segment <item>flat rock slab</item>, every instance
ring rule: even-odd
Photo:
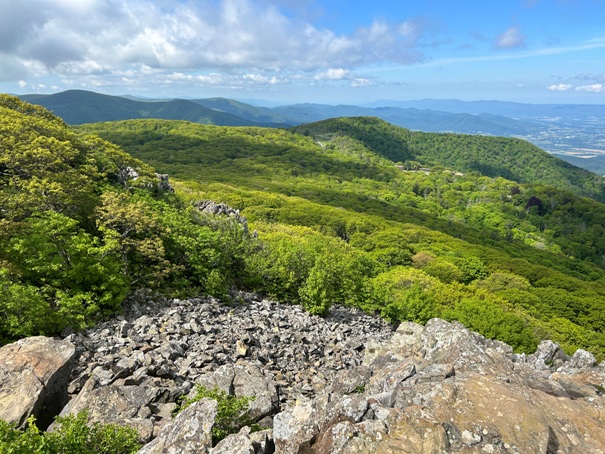
[[[40,336],[23,339],[0,348],[0,419],[13,423],[20,427],[24,427],[30,415],[34,415],[40,428],[45,429],[59,413],[67,401],[67,390],[69,379],[75,360],[75,346],[69,341],[62,341]]]

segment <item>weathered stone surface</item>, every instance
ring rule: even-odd
[[[217,413],[217,406],[216,401],[209,399],[203,399],[194,403],[177,415],[173,422],[165,426],[161,431],[158,437],[148,444],[143,447],[137,454],[192,454],[207,453],[210,449],[212,445],[212,436],[211,432]]]
[[[366,401],[368,408],[362,413],[363,405],[357,404],[358,412],[331,411],[342,417],[329,417],[326,411],[326,400],[331,400],[329,407],[335,409],[351,396],[332,394],[318,397],[276,415],[274,430],[277,453],[305,452],[322,453],[402,452],[421,453],[452,453],[461,452],[492,453],[605,453],[605,398],[599,394],[598,381],[603,379],[601,368],[590,368],[594,360],[580,351],[575,362],[562,355],[557,344],[545,343],[537,353],[526,357],[513,354],[511,348],[503,343],[486,339],[457,324],[434,319],[424,327],[408,323],[402,324],[389,342],[382,345],[374,345],[366,351],[366,365],[372,365],[373,375],[368,379],[363,393],[355,395],[359,402]],[[568,362],[570,367],[560,367],[556,373],[553,368]]]
[[[190,452],[295,453],[367,453],[424,452],[523,453],[528,452],[605,453],[604,406],[605,365],[594,367],[594,356],[581,350],[569,358],[554,342],[544,341],[533,355],[516,355],[510,346],[470,332],[460,324],[433,319],[424,326],[404,322],[394,333],[388,324],[354,310],[335,306],[325,319],[309,315],[299,307],[261,300],[253,294],[237,293],[237,304],[225,305],[210,297],[181,300],[152,299],[143,294],[128,306],[124,317],[101,324],[93,330],[70,336],[82,353],[69,387],[74,397],[70,412],[81,402],[112,401],[115,414],[121,414],[124,421],[144,421],[143,433],[156,435],[192,430],[182,415],[179,430],[170,416],[178,397],[194,393],[196,383],[238,396],[255,396],[249,415],[274,429],[253,434],[246,427],[212,448],[210,442],[191,441],[193,448],[164,441],[146,446],[147,452]]]
[[[67,390],[71,371],[74,364],[76,350],[74,345],[68,341],[60,341],[44,337],[31,337],[0,348],[0,419],[17,424],[21,428],[31,414],[35,416],[41,428],[46,428],[60,411],[67,401]]]
[[[253,443],[249,436],[250,434],[250,428],[245,426],[239,433],[230,435],[221,441],[213,448],[209,452],[209,454],[255,454],[255,451]]]
[[[150,418],[151,414],[149,407],[150,398],[142,387],[134,386],[119,386],[114,384],[106,386],[101,386],[95,377],[91,377],[85,384],[83,389],[75,399],[71,400],[61,413],[61,417],[70,414],[76,414],[84,409],[88,410],[89,422],[99,422],[104,424],[111,423],[130,426],[137,429],[143,442],[149,442],[153,433],[153,422]]]

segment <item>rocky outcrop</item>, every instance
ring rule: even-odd
[[[67,386],[75,357],[75,346],[68,341],[59,341],[44,337],[31,337],[0,348],[0,419],[13,423],[20,427],[24,426],[29,416],[34,415],[40,428],[46,428],[67,402]]]
[[[64,374],[74,364],[68,388],[71,400],[61,413],[69,415],[87,407],[91,420],[135,426],[146,445],[139,453],[321,453],[549,453],[605,453],[605,364],[597,365],[593,355],[580,349],[569,358],[554,342],[544,341],[532,355],[516,355],[508,345],[472,333],[459,324],[433,319],[425,326],[403,322],[394,333],[387,323],[352,309],[335,306],[326,318],[311,316],[295,306],[284,305],[242,293],[234,295],[236,303],[228,305],[211,298],[171,300],[142,293],[132,298],[123,316],[61,341],[34,338],[5,347],[2,368],[12,361],[14,372],[1,372],[0,405],[7,394],[25,397],[28,391],[8,381],[9,374],[19,378],[27,366],[34,370],[33,377],[53,375],[39,369],[43,358]],[[234,396],[253,396],[246,420],[258,421],[263,430],[256,432],[247,426],[212,446],[212,430],[218,410],[215,400],[201,399],[173,418],[179,397],[194,394],[197,385],[220,389]],[[40,348],[19,366],[14,362],[31,344]],[[53,347],[66,362],[50,360]],[[56,381],[55,389],[63,393],[68,381]],[[79,360],[74,363],[72,342],[77,348]],[[23,423],[28,411],[16,419]]]
[[[277,453],[315,452],[320,453],[409,452],[554,453],[560,452],[595,453],[605,451],[605,400],[602,395],[605,378],[605,367],[593,368],[594,358],[581,351],[574,362],[562,354],[557,356],[558,345],[550,343],[542,344],[535,355],[515,355],[510,347],[500,342],[489,340],[467,330],[461,325],[433,319],[425,327],[411,323],[403,323],[388,343],[369,346],[364,363],[373,373],[355,393],[342,395],[327,392],[277,415],[274,421],[274,437]],[[360,375],[346,370],[343,375],[353,375],[352,382],[360,382]],[[558,370],[546,363],[561,361]]]
[[[196,203],[195,206],[199,211],[200,213],[219,217],[226,217],[234,220],[241,225],[243,230],[247,233],[248,231],[248,225],[246,217],[241,216],[239,211],[225,204],[215,202],[211,200],[203,200]]]

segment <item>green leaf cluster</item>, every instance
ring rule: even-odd
[[[68,326],[79,329],[119,310],[124,297],[134,288],[145,287],[160,289],[168,293],[195,294],[201,292],[223,295],[243,277],[243,256],[253,240],[244,228],[232,220],[211,220],[203,216],[179,196],[159,189],[159,181],[150,167],[96,136],[75,134],[60,120],[41,108],[29,105],[3,94],[0,98],[0,265],[0,343],[36,334],[54,335]]]
[[[137,452],[142,446],[139,435],[135,429],[114,424],[89,423],[87,411],[83,411],[75,415],[56,418],[57,427],[51,432],[42,432],[36,427],[34,418],[30,417],[27,428],[23,431],[18,430],[12,425],[0,420],[0,453],[5,454],[131,454]]]
[[[236,433],[245,426],[249,426],[254,430],[259,430],[260,428],[250,416],[247,411],[249,408],[249,404],[256,398],[253,396],[244,396],[238,397],[228,393],[218,388],[209,389],[197,383],[195,393],[192,397],[182,399],[180,405],[176,411],[175,415],[179,413],[194,403],[206,398],[217,401],[217,413],[212,430],[213,445],[226,437],[230,434]]]

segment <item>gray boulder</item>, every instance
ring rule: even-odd
[[[77,397],[71,400],[61,413],[61,416],[78,413],[87,409],[90,423],[98,422],[104,424],[110,423],[129,426],[135,428],[138,432],[143,443],[151,440],[154,427],[153,422],[150,418],[152,412],[149,408],[150,398],[143,387],[135,386],[121,386],[113,384],[105,386],[101,386],[98,380],[93,376],[86,383]]]
[[[13,423],[22,428],[30,415],[35,416],[39,428],[46,429],[68,400],[67,389],[76,354],[75,346],[70,341],[60,341],[41,336],[24,339],[0,348],[0,419]]]
[[[203,399],[194,403],[178,414],[174,421],[163,428],[156,439],[139,450],[137,454],[199,454],[209,452],[212,446],[212,429],[217,413],[217,402],[211,399]]]

